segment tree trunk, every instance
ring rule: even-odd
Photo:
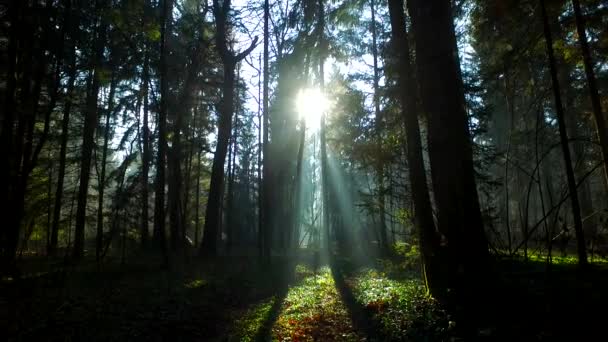
[[[261,217],[260,221],[262,224],[260,230],[263,231],[261,240],[263,258],[266,262],[270,263],[271,244],[272,230],[270,204],[270,197],[271,167],[269,151],[269,127],[270,123],[269,108],[269,82],[270,78],[269,69],[269,15],[269,0],[264,0],[264,16],[263,71],[264,76],[263,83],[263,98],[262,102],[263,124],[263,174],[262,181],[263,185],[262,189],[261,212]]]
[[[221,203],[221,195],[224,178],[224,168],[232,124],[232,118],[234,111],[235,89],[235,67],[243,59],[255,48],[257,41],[257,36],[248,48],[236,55],[229,49],[227,38],[228,14],[231,4],[230,0],[226,0],[220,5],[218,0],[213,0],[213,7],[217,30],[216,41],[222,59],[224,80],[222,90],[222,97],[219,104],[218,136],[216,149],[213,161],[209,194],[207,205],[203,239],[200,250],[200,254],[206,256],[216,256]]]
[[[323,228],[324,250],[328,257],[330,254],[330,231],[329,208],[329,188],[326,138],[326,114],[322,112],[321,119],[320,135],[321,161],[322,195],[323,197]],[[321,94],[324,94],[325,87],[324,82],[324,68],[325,58],[327,51],[325,51],[326,45],[324,29],[325,31],[325,9],[324,0],[318,0],[318,25],[316,29],[319,41],[320,48],[319,55],[320,53],[319,66],[319,85]]]
[[[410,57],[410,49],[406,29],[403,0],[389,0],[389,6],[393,43],[398,66],[398,83],[402,113],[405,123],[407,143],[407,158],[409,166],[409,177],[414,205],[414,222],[417,229],[422,254],[423,274],[427,287],[433,296],[443,296],[442,289],[446,286],[437,279],[442,274],[438,273],[436,255],[439,245],[436,233],[425,170],[422,147],[420,129],[418,120],[419,110],[416,96],[417,92],[415,81],[412,76],[412,63]]]
[[[98,97],[100,86],[100,72],[104,51],[106,24],[104,19],[98,19],[94,48],[92,59],[90,88],[86,100],[85,119],[83,131],[83,137],[80,174],[80,182],[78,194],[73,254],[74,259],[81,259],[84,255],[85,233],[85,225],[92,154],[95,142],[94,137],[98,119]],[[101,13],[106,4],[104,0],[97,0],[95,7],[97,13]]]
[[[148,49],[150,47],[146,38],[144,49],[144,57],[142,75],[142,83],[143,111],[143,134],[142,173],[142,219],[140,231],[140,241],[142,248],[146,248],[148,244],[149,232],[148,233],[149,221],[149,168],[151,160],[149,125],[148,121],[149,109],[149,61],[150,59]],[[148,1],[146,0],[144,4],[144,19],[148,8]],[[145,28],[146,21],[145,18],[142,22],[142,26]]]
[[[373,98],[375,113],[375,126],[378,152],[376,164],[376,179],[378,191],[380,232],[382,252],[384,253],[390,251],[388,244],[386,221],[386,203],[384,191],[384,160],[382,135],[383,129],[383,121],[382,114],[380,110],[380,105],[378,59],[377,38],[375,8],[374,0],[370,0],[371,14],[372,49],[373,63]]]
[[[410,0],[408,3],[416,45],[416,61],[418,81],[424,110],[428,116],[428,145],[439,230],[447,239],[447,251],[449,255],[446,260],[449,271],[445,276],[448,282],[447,287],[454,289],[459,299],[477,296],[476,290],[482,291],[480,282],[487,268],[488,255],[487,242],[483,226],[474,175],[472,148],[457,49],[452,12],[451,1],[444,0],[438,1]]]
[[[220,104],[217,147],[214,156],[210,184],[209,196],[207,205],[203,239],[201,247],[201,254],[209,256],[213,256],[217,255],[217,248],[218,230],[221,201],[221,190],[223,185],[224,175],[224,167],[230,136],[232,121],[232,115],[234,104],[234,64],[225,62],[224,67],[224,83],[222,91],[223,95]]]
[[[171,31],[171,27],[173,3],[173,0],[163,0],[159,5],[161,8],[160,64],[159,68],[160,72],[159,76],[160,80],[160,107],[158,117],[158,144],[156,166],[155,193],[154,225],[153,236],[155,243],[161,250],[165,257],[165,262],[167,261],[165,223],[166,219],[165,206],[165,173],[167,142],[167,116],[169,89],[168,88],[168,67],[167,56],[168,52],[167,41]]]
[[[579,0],[572,0],[575,17],[577,33],[583,59],[584,66],[593,112],[599,142],[604,165],[604,172],[605,184],[608,184],[608,132],[602,112],[601,102],[600,98],[590,49],[588,43],[586,32],[585,21],[583,17]]]
[[[565,166],[568,186],[572,209],[575,232],[577,240],[577,249],[579,261],[579,265],[584,268],[587,264],[587,256],[585,246],[580,207],[575,177],[572,165],[571,154],[568,143],[568,137],[560,91],[558,75],[553,47],[553,41],[549,22],[544,0],[540,0],[541,15],[543,23],[545,41],[552,82],[553,93],[555,104],[556,114],[559,127],[560,139]]]
[[[106,184],[106,173],[107,155],[108,145],[111,138],[110,135],[110,120],[114,110],[114,98],[117,82],[113,71],[108,100],[108,106],[106,116],[104,131],[104,136],[101,161],[101,169],[98,186],[98,201],[97,220],[96,243],[96,260],[99,264],[102,249],[103,239],[103,229],[104,224],[103,219],[104,199],[104,195]]]
[[[72,97],[74,92],[77,69],[76,62],[76,41],[78,34],[78,21],[75,17],[70,23],[69,32],[70,30],[70,64],[68,70],[67,92],[64,99],[63,108],[62,128],[60,142],[59,168],[58,172],[57,185],[55,193],[53,213],[53,218],[51,228],[51,234],[48,252],[49,255],[55,255],[56,250],[58,243],[58,238],[59,224],[61,217],[61,212],[63,197],[63,191],[66,166],[67,142],[68,144],[70,116],[72,105]],[[71,1],[66,1],[67,4],[71,4]]]

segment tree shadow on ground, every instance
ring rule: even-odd
[[[367,310],[363,305],[356,300],[350,287],[346,282],[345,276],[352,272],[352,265],[344,262],[340,262],[337,258],[333,257],[330,264],[331,273],[336,287],[343,303],[344,303],[346,307],[354,327],[368,338],[369,341],[380,341],[382,340],[377,326],[372,319],[372,313]]]

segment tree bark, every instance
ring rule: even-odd
[[[70,45],[70,64],[68,68],[68,74],[67,89],[63,103],[63,115],[61,127],[62,127],[60,142],[59,169],[58,172],[57,185],[55,193],[52,224],[51,225],[51,235],[48,250],[48,255],[55,255],[56,250],[58,243],[58,238],[59,224],[61,217],[61,212],[63,197],[63,190],[66,165],[67,143],[68,144],[70,116],[72,105],[72,98],[74,90],[77,70],[76,61],[76,41],[78,34],[78,22],[77,18],[71,19],[71,13],[64,23],[66,26],[69,19],[70,27],[67,28],[70,33],[69,37]],[[66,4],[71,6],[71,1],[67,0]]]
[[[167,115],[169,91],[168,87],[167,36],[170,35],[171,29],[173,2],[172,0],[163,0],[159,5],[161,6],[160,53],[159,77],[160,79],[160,106],[158,118],[158,145],[156,163],[154,225],[153,236],[155,243],[161,250],[165,257],[165,263],[167,260],[165,223],[166,219],[165,206],[165,186],[166,182],[165,175],[166,169],[167,131]]]
[[[200,250],[200,255],[212,257],[217,255],[217,245],[221,203],[221,195],[224,179],[224,169],[229,140],[231,132],[234,109],[235,89],[235,67],[243,59],[255,48],[257,41],[257,36],[248,48],[239,54],[230,51],[227,40],[228,20],[228,14],[231,4],[231,0],[226,0],[220,5],[218,0],[213,0],[214,14],[216,21],[216,41],[223,64],[223,76],[222,97],[219,104],[218,117],[218,134],[216,150],[214,154],[209,195],[207,205],[203,239]]]
[[[469,299],[477,295],[474,291],[481,290],[480,280],[487,270],[488,253],[487,242],[483,226],[474,175],[473,156],[461,74],[456,46],[456,39],[452,14],[451,1],[445,0],[428,1],[422,0],[409,0],[408,5],[412,20],[412,26],[415,37],[417,74],[422,100],[423,108],[428,117],[428,144],[439,231],[446,237],[448,258],[446,259],[449,274],[445,276],[448,281],[445,287],[455,289],[453,293]]]
[[[427,287],[432,295],[439,297],[443,296],[442,289],[446,286],[437,280],[441,274],[437,268],[437,250],[439,246],[433,216],[424,163],[420,129],[418,120],[419,110],[417,102],[417,91],[415,81],[412,76],[412,62],[410,56],[410,49],[407,35],[403,0],[389,0],[389,10],[395,55],[398,65],[398,83],[402,113],[405,123],[407,143],[407,158],[409,166],[409,177],[414,205],[414,222],[418,232],[419,241],[422,253],[423,275]]]
[[[98,185],[98,201],[97,220],[96,243],[96,260],[99,264],[101,260],[101,256],[103,241],[104,220],[103,219],[104,199],[104,195],[106,184],[106,169],[108,145],[111,137],[110,120],[114,110],[114,98],[116,87],[116,82],[114,71],[112,71],[112,77],[108,99],[108,106],[106,114],[101,162],[101,168]]]
[[[374,0],[370,0],[371,14],[372,47],[373,67],[373,87],[374,93],[373,98],[375,113],[375,125],[378,154],[376,164],[376,179],[378,191],[379,215],[380,232],[382,252],[389,252],[390,250],[388,243],[386,221],[386,203],[384,191],[384,159],[382,135],[383,129],[383,121],[382,114],[380,110],[379,85],[378,56],[377,41],[376,18],[376,12]]]
[[[546,45],[548,62],[549,64],[557,119],[559,128],[560,138],[566,172],[568,186],[571,202],[575,232],[577,243],[578,262],[581,267],[587,266],[587,256],[585,247],[584,236],[580,211],[580,206],[574,173],[572,165],[571,154],[568,143],[568,137],[566,125],[564,117],[564,113],[560,90],[557,67],[553,47],[553,40],[544,0],[540,0],[541,17],[543,22],[544,36]]]
[[[90,87],[86,101],[85,119],[83,131],[83,137],[80,174],[80,181],[78,195],[74,241],[73,257],[78,260],[84,256],[85,233],[85,225],[92,153],[95,141],[94,136],[98,118],[98,95],[100,87],[100,79],[101,65],[103,60],[106,24],[104,19],[98,19],[101,21],[97,25],[96,34],[91,66],[91,78]],[[97,13],[101,14],[102,10],[106,5],[105,0],[97,0],[95,5]]]
[[[143,131],[142,138],[143,142],[142,165],[142,219],[140,231],[140,241],[142,248],[148,247],[149,229],[149,168],[151,160],[149,125],[148,121],[149,109],[149,63],[150,59],[148,50],[149,46],[147,38],[145,38],[142,77],[142,89],[141,89],[143,100]],[[141,22],[145,30],[146,18],[149,4],[147,0],[144,3],[144,20]]]

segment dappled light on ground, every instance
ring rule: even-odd
[[[385,340],[417,340],[421,339],[434,341],[446,338],[448,331],[449,324],[446,313],[440,308],[437,302],[426,294],[426,290],[420,279],[395,280],[387,278],[384,273],[371,269],[360,270],[354,277],[346,281],[353,292],[355,300],[367,310]]]

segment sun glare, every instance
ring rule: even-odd
[[[297,110],[300,118],[305,120],[307,128],[314,132],[319,129],[323,112],[327,109],[327,100],[320,90],[315,88],[309,88],[307,89],[302,89],[297,96],[296,103]]]

